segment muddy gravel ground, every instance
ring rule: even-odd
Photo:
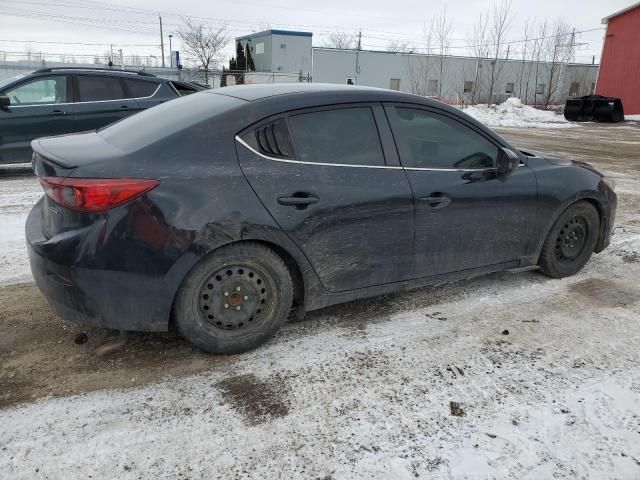
[[[93,350],[116,333],[102,330],[89,331],[87,344],[73,343],[77,329],[53,314],[32,282],[0,287],[0,438],[0,471],[11,472],[10,478],[70,478],[81,477],[138,478],[152,473],[169,478],[213,478],[290,476],[330,478],[384,476],[394,478],[528,477],[640,478],[640,184],[640,123],[617,125],[586,125],[568,130],[499,129],[514,145],[588,161],[618,182],[619,205],[613,245],[573,278],[555,281],[532,272],[515,275],[506,273],[341,305],[310,313],[304,320],[291,322],[268,344],[248,354],[228,357],[203,354],[171,332],[164,334],[132,334],[124,349],[101,359]],[[206,438],[217,451],[198,452],[198,444]],[[141,437],[155,439],[152,447],[144,447]],[[86,444],[91,445],[87,458],[81,455]],[[101,428],[115,436],[100,438]]]

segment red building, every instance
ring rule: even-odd
[[[621,98],[625,115],[640,115],[640,2],[602,19],[602,23],[607,25],[605,39],[596,87],[596,93],[601,95]]]

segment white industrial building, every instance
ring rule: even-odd
[[[335,49],[312,46],[312,33],[278,30],[269,30],[236,38],[243,47],[250,50],[257,72],[271,73],[275,82],[278,74],[285,82],[294,79],[308,79],[314,82],[353,84],[393,89],[406,92],[437,97],[451,103],[476,103],[499,102],[511,96],[516,96],[531,104],[543,103],[548,95],[550,103],[562,103],[566,97],[591,94],[594,89],[598,66],[593,64],[557,63],[499,59],[495,67],[493,59],[455,56],[445,56],[407,53],[349,49]],[[489,92],[492,69],[494,80],[493,91]]]

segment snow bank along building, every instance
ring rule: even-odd
[[[417,53],[325,48],[312,46],[312,33],[281,30],[267,30],[235,38],[244,48],[250,50],[257,72],[272,75],[272,82],[306,80],[317,82],[361,85],[392,89],[412,93],[437,97],[451,103],[477,103],[500,102],[509,97],[518,97],[528,104],[561,104],[569,96],[587,95],[594,92],[598,66],[593,64],[537,62],[499,59],[494,67],[493,59],[456,56],[442,56]],[[492,69],[494,80],[494,88],[490,91]]]
[[[613,14],[603,19],[602,23],[606,25],[606,31],[596,89],[596,93],[601,95],[621,98],[625,115],[640,115],[640,2]]]

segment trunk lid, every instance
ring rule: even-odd
[[[107,160],[122,155],[122,152],[112,144],[106,141],[94,131],[76,134],[53,137],[48,137],[37,139],[32,141],[32,148],[35,153],[45,158],[47,163],[53,164],[59,168],[70,170],[79,167]]]

